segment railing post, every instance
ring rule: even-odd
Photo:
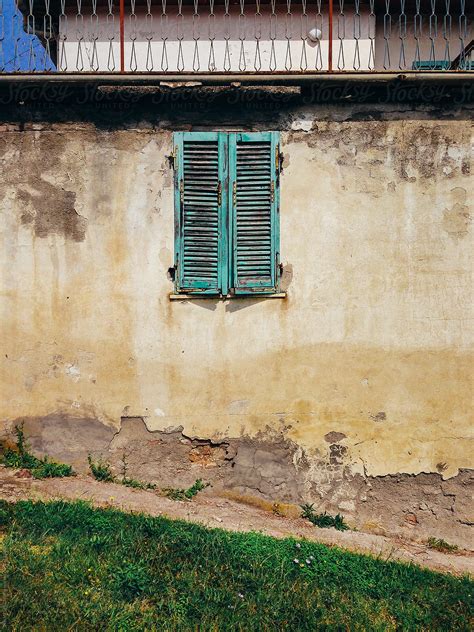
[[[328,28],[329,34],[328,49],[328,72],[332,72],[333,68],[333,0],[329,0],[329,5]]]
[[[125,0],[119,0],[119,12],[120,34],[120,72],[125,72],[125,66],[124,31],[125,6]]]

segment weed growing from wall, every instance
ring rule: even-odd
[[[207,483],[203,483],[201,479],[197,479],[193,485],[187,489],[168,488],[163,490],[167,497],[173,500],[179,500],[183,501],[190,500],[199,492],[203,490],[211,484]]]
[[[154,483],[141,481],[127,476],[127,471],[128,467],[126,459],[126,453],[122,457],[123,466],[122,469],[122,477],[116,477],[113,473],[110,464],[100,458],[95,461],[89,453],[88,458],[89,467],[93,477],[97,480],[103,482],[114,482],[131,488],[145,490],[154,490],[158,488]],[[187,489],[171,488],[167,488],[162,490],[165,496],[173,500],[190,500],[209,485],[209,483],[203,483],[201,479],[197,479],[193,485]]]
[[[110,466],[108,462],[104,461],[100,458],[95,462],[89,453],[88,458],[89,467],[92,474],[95,479],[102,482],[114,482],[115,478],[111,470]]]
[[[127,476],[128,467],[127,454],[124,450],[122,457],[122,477],[120,483],[128,487],[136,489],[150,490],[154,490],[157,486],[150,482],[144,482],[137,479],[131,478]]]
[[[1,458],[1,462],[8,467],[19,469],[25,469],[30,471],[34,478],[40,479],[44,478],[65,477],[74,475],[73,469],[70,465],[56,462],[50,459],[46,456],[40,459],[30,453],[27,442],[24,435],[23,424],[15,426],[16,443],[14,448],[5,448]]]
[[[332,516],[326,512],[318,514],[314,513],[314,504],[306,504],[301,506],[302,512],[300,517],[307,519],[314,525],[320,528],[328,528],[332,527],[340,531],[348,530],[349,526],[345,522],[343,516],[339,514]]]
[[[450,544],[443,539],[438,538],[430,537],[427,541],[428,548],[436,550],[440,552],[447,553],[451,553],[459,550],[459,547],[456,545]]]

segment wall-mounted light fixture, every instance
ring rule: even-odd
[[[315,27],[312,27],[308,32],[308,39],[312,41],[313,42],[317,42],[321,40],[322,34],[321,30]]]

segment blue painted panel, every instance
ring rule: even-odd
[[[56,71],[56,67],[38,37],[25,32],[24,17],[16,6],[14,0],[0,0],[0,72],[39,71]],[[56,45],[52,41],[50,45]]]

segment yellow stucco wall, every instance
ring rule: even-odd
[[[287,299],[256,299],[169,301],[173,285],[166,273],[173,264],[173,177],[167,157],[172,152],[172,132],[146,127],[109,131],[87,124],[26,125],[23,131],[12,125],[3,132],[0,141],[3,158],[1,247],[2,289],[1,418],[5,424],[17,419],[60,413],[68,417],[90,417],[118,427],[122,416],[143,416],[150,430],[182,426],[188,436],[214,438],[282,432],[311,456],[328,447],[323,436],[332,431],[346,434],[347,461],[353,471],[373,475],[442,471],[445,479],[473,465],[472,434],[472,214],[473,184],[469,176],[471,131],[466,121],[414,116],[384,121],[346,120],[318,121],[317,111],[300,111],[281,134],[285,168],[281,180],[281,250]]]

